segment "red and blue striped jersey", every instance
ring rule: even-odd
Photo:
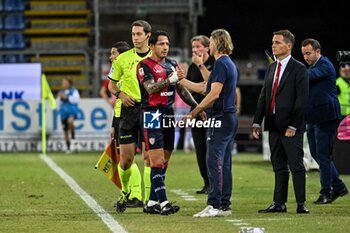
[[[139,81],[141,93],[141,99],[142,97],[141,104],[142,108],[165,107],[171,107],[174,102],[175,96],[175,88],[176,84],[171,84],[167,87],[163,88],[160,92],[149,94],[146,90],[143,85],[145,81],[152,80],[155,82],[159,82],[164,80],[168,78],[168,76],[176,70],[177,62],[174,60],[166,58],[164,62],[160,63],[150,58],[146,58],[139,63],[137,67],[137,76]]]

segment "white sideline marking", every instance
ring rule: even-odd
[[[292,220],[292,218],[255,218],[255,219],[253,218],[248,220],[259,221],[259,220],[262,221],[278,221],[283,220],[287,221],[288,220]]]
[[[241,223],[234,223],[235,226],[247,226],[251,224],[247,223],[243,223],[245,222]]]
[[[50,158],[48,156],[42,155],[41,155],[41,159],[55,172],[59,175],[76,194],[94,211],[96,215],[100,217],[101,219],[108,227],[113,233],[127,233],[127,231],[108,213],[98,204],[94,198],[93,198],[76,183],[74,179],[70,176],[61,168]]]
[[[184,200],[189,201],[196,201],[197,199],[193,196],[187,193],[180,189],[175,189],[169,190],[177,195],[181,196]]]
[[[242,220],[240,219],[229,219],[225,221],[229,222],[242,222]]]

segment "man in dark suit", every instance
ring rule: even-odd
[[[310,66],[308,71],[309,81],[309,97],[306,116],[307,126],[307,134],[311,155],[319,163],[321,188],[319,198],[313,203],[318,204],[327,204],[332,202],[339,197],[348,194],[348,190],[340,178],[337,170],[332,160],[332,154],[333,144],[336,134],[338,125],[341,118],[340,105],[337,97],[336,80],[336,72],[332,63],[325,57],[321,55],[321,45],[317,40],[309,38],[303,41],[301,45],[301,49],[304,59]]]
[[[272,46],[273,55],[276,57],[276,61],[268,66],[265,76],[265,81],[260,94],[254,119],[252,129],[252,133],[254,138],[258,139],[261,133],[261,124],[264,117],[264,129],[269,131],[269,143],[271,154],[271,161],[275,177],[275,182],[273,202],[268,208],[259,210],[259,213],[286,212],[287,210],[286,205],[288,193],[289,169],[291,170],[294,188],[295,197],[297,202],[297,214],[310,213],[305,204],[305,188],[306,184],[305,175],[305,168],[303,164],[303,135],[305,131],[305,112],[308,95],[308,84],[307,69],[303,64],[296,60],[290,55],[295,41],[294,35],[288,30],[281,30],[273,33]]]

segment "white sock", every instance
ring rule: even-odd
[[[162,209],[166,204],[170,203],[167,201],[165,201],[161,203],[160,206]]]
[[[156,201],[150,200],[147,202],[147,206],[150,207],[155,205],[159,203]]]

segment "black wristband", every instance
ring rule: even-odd
[[[121,90],[120,92],[120,90],[116,92],[115,95],[118,100]]]

